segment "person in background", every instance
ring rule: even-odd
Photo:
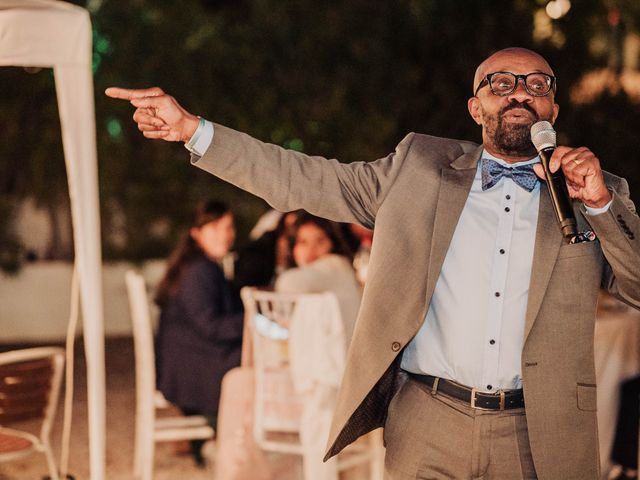
[[[373,239],[373,230],[358,224],[350,224],[350,231],[358,240],[358,246],[355,252],[353,264],[356,271],[356,275],[362,287],[366,282],[369,261]]]
[[[608,480],[633,480],[638,478],[638,450],[640,419],[640,376],[636,376],[624,382],[620,388],[620,400],[614,441],[610,457],[614,465],[608,476]]]
[[[290,293],[317,293],[331,291],[336,295],[345,329],[346,342],[350,341],[361,300],[361,289],[356,278],[352,264],[353,254],[342,234],[342,229],[339,224],[304,212],[299,215],[294,225],[292,253],[295,267],[285,271],[276,279],[275,290]]]
[[[240,289],[245,286],[264,287],[272,287],[276,277],[281,272],[292,266],[290,239],[292,235],[293,225],[298,215],[297,210],[281,214],[275,228],[266,231],[239,251],[235,266],[234,284]]]
[[[242,303],[236,290],[225,278],[220,262],[229,251],[235,239],[234,217],[226,205],[216,201],[208,201],[198,209],[191,227],[181,242],[170,257],[166,273],[158,288],[155,302],[162,308],[156,341],[157,387],[169,401],[176,405],[187,415],[206,415],[215,429],[222,378],[227,371],[240,364],[243,323]],[[191,447],[196,464],[204,465],[201,449],[203,441],[191,441]]]

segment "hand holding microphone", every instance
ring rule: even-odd
[[[571,202],[571,198],[579,200],[589,207],[598,208],[605,206],[611,199],[611,194],[606,186],[598,158],[586,147],[575,148],[565,147],[556,147],[556,134],[549,122],[541,121],[531,126],[531,135],[532,141],[541,158],[541,164],[533,167],[539,177],[546,180],[549,192],[563,235],[567,238],[573,238],[577,233],[576,221]]]

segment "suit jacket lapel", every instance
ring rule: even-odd
[[[558,254],[563,241],[546,185],[541,183],[538,220],[537,225],[532,268],[525,325],[524,340],[526,341],[536,318],[546,291]]]
[[[483,150],[482,145],[473,150],[464,154],[457,158],[448,166],[441,169],[441,178],[436,209],[430,255],[427,285],[427,299],[430,299],[438,278],[455,229],[468,196],[476,173],[477,163]]]

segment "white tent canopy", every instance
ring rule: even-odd
[[[0,66],[52,67],[54,72],[71,203],[76,261],[80,287],[88,381],[88,412],[91,479],[98,480],[104,479],[105,459],[105,379],[103,314],[98,190],[92,67],[92,34],[90,18],[85,9],[64,2],[52,0],[0,0]]]

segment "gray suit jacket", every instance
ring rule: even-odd
[[[348,164],[288,151],[216,124],[213,143],[202,158],[193,157],[193,164],[263,198],[278,210],[287,211],[302,208],[316,215],[343,222],[356,222],[376,230],[365,290],[333,421],[327,453],[328,459],[365,432],[385,425],[387,407],[402,378],[399,369],[400,353],[421,327],[453,233],[471,187],[482,148],[474,143],[410,133],[389,156],[369,163],[359,162]],[[597,295],[601,285],[636,308],[640,308],[640,223],[624,180],[607,174],[606,179],[615,196],[609,212],[588,219],[576,208],[580,231],[590,227],[598,235],[597,241],[573,245],[564,244],[544,184],[541,195],[522,356],[523,381],[530,442],[537,473],[540,479],[597,479],[598,473],[596,394],[593,340]]]

